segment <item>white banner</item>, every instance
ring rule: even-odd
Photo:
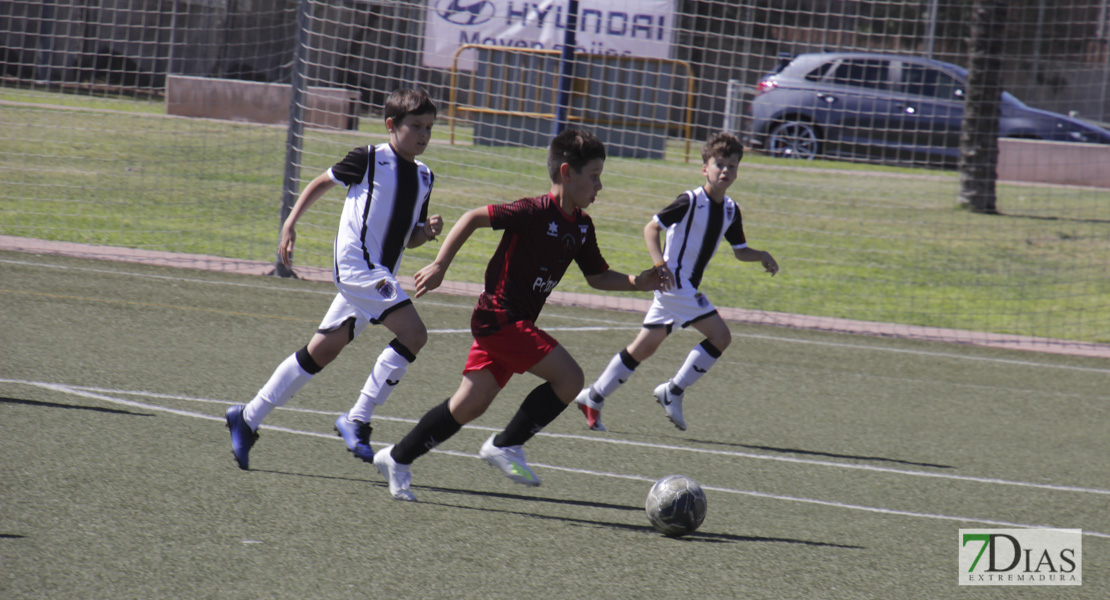
[[[451,68],[458,47],[466,44],[475,44],[556,50],[563,50],[569,0],[429,0],[426,19],[423,65],[436,68]],[[576,44],[577,51],[594,54],[621,54],[655,58],[670,58],[674,0],[580,0]],[[473,52],[465,51],[458,56],[459,70],[473,70]]]

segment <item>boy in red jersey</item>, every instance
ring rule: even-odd
[[[551,142],[547,163],[552,184],[550,192],[542,196],[477,208],[465,213],[449,233],[434,262],[415,273],[416,298],[439,287],[458,250],[478,227],[491,227],[505,232],[486,270],[484,287],[472,316],[471,327],[474,338],[459,387],[452,397],[428,411],[400,442],[377,451],[373,462],[389,483],[391,495],[400,500],[416,500],[410,489],[410,463],[457,433],[463,425],[482,415],[514,373],[532,372],[546,381],[530,392],[504,431],[489,437],[478,454],[516,482],[537,487],[541,482],[525,461],[522,445],[559,415],[572,402],[584,383],[584,373],[565,348],[534,324],[546,300],[573,260],[577,263],[589,284],[596,289],[619,291],[652,291],[667,287],[666,270],[651,268],[634,277],[611,270],[599,251],[591,218],[584,212],[602,188],[601,176],[606,156],[603,143],[589,133],[568,128]]]

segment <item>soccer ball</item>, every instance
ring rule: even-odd
[[[694,532],[702,523],[707,513],[707,498],[700,485],[691,478],[681,475],[670,475],[659,480],[652,486],[646,498],[645,509],[649,520],[655,529],[669,537],[678,537]]]

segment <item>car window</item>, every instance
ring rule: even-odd
[[[805,77],[806,80],[813,81],[817,81],[824,77],[834,63],[831,62],[826,62],[808,73]]]
[[[905,93],[947,100],[956,100],[963,98],[962,92],[963,84],[948,74],[935,68],[916,64],[903,63],[902,74],[902,82]]]
[[[831,74],[830,81],[836,84],[871,88],[884,89],[888,87],[889,61],[869,59],[847,59],[838,64]]]

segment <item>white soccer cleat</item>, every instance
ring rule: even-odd
[[[590,388],[588,387],[580,392],[575,400],[580,410],[586,417],[588,428],[595,431],[607,431],[607,429],[601,422],[601,416],[600,412],[603,405],[592,400],[590,396]]]
[[[683,417],[682,406],[683,394],[675,395],[670,392],[670,382],[664,382],[655,388],[653,395],[657,401],[663,408],[670,421],[680,430],[686,431],[686,424]]]
[[[479,451],[479,456],[491,465],[497,468],[513,481],[519,483],[530,486],[539,486],[541,481],[528,465],[525,458],[522,446],[498,447],[492,443],[497,434],[492,434],[482,446]]]
[[[374,453],[373,462],[381,474],[388,482],[391,495],[397,500],[415,502],[416,498],[410,490],[411,473],[409,465],[399,464],[391,457],[391,451],[394,446],[390,445]]]

